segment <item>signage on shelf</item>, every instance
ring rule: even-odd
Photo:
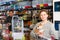
[[[53,5],[53,0],[48,0],[48,4],[49,6]]]
[[[0,6],[0,11],[4,11],[5,10],[5,6]]]
[[[29,6],[31,6],[31,2],[27,1],[23,1],[25,2],[20,2],[17,4],[19,7],[20,8],[25,8],[27,6],[31,7]]]
[[[15,1],[17,0],[0,0],[0,5],[7,4],[11,4],[12,1],[16,2]]]
[[[22,0],[18,0],[16,1],[20,1]]]
[[[3,0],[0,0],[0,5],[2,5]]]
[[[1,0],[4,2],[16,1],[17,0]]]
[[[36,0],[37,1],[32,1],[32,7],[36,7],[36,6],[38,3],[38,1]]]
[[[52,0],[34,0],[36,1],[32,1],[32,7],[37,7],[35,6],[39,7],[40,4],[40,7],[52,6],[53,2]]]
[[[1,1],[0,4],[1,6]]]
[[[43,4],[43,0],[38,0],[38,4]]]
[[[48,0],[43,0],[43,4],[48,4]]]
[[[31,5],[22,5],[22,2],[20,6],[20,4],[18,5],[19,4],[15,5],[6,6],[6,8],[4,9],[8,10],[15,9],[16,10],[20,10],[22,8],[23,9],[27,8],[31,8]],[[47,7],[49,5],[47,4],[39,4],[35,6],[38,8],[43,7]]]

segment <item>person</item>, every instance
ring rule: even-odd
[[[51,40],[51,36],[54,40],[55,36],[55,30],[52,22],[51,22],[47,19],[50,17],[47,10],[46,9],[42,9],[39,14],[39,16],[42,21],[37,23],[33,29],[30,34],[31,38],[30,36],[31,40]]]
[[[5,21],[5,22],[8,27],[9,31],[12,31],[12,24],[11,26],[12,22],[12,17],[14,14],[13,15],[14,12],[13,11],[9,11],[8,15],[10,16],[7,16],[6,20]]]

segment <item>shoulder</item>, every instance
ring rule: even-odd
[[[48,21],[47,23],[51,25],[54,24],[52,22]]]
[[[38,25],[42,22],[38,22],[38,23],[35,24]]]
[[[46,25],[51,27],[52,25],[53,27],[53,23],[49,21],[48,21]]]

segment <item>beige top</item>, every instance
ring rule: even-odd
[[[44,24],[42,29],[44,30],[44,35],[42,35],[46,38],[51,38],[51,35],[55,36],[54,31],[55,33],[55,30],[53,24],[49,21],[45,24]],[[37,23],[33,30],[32,30],[30,35],[32,35],[30,36],[36,38],[36,35],[34,31],[36,28],[41,22],[40,22],[38,23]],[[38,40],[38,39],[37,38],[37,40]]]

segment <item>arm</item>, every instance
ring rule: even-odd
[[[34,27],[30,34],[31,38],[32,40],[32,38],[36,38],[36,33],[34,32],[37,26],[38,26],[38,22]]]
[[[6,25],[9,26],[11,25],[11,18],[8,16],[5,21]]]
[[[8,28],[11,24],[12,23],[7,23],[6,25]]]
[[[55,29],[53,24],[51,22],[50,31],[51,39],[55,39]]]
[[[30,36],[34,38],[36,37],[34,30],[35,30],[36,26],[35,26],[32,31],[31,30]]]

